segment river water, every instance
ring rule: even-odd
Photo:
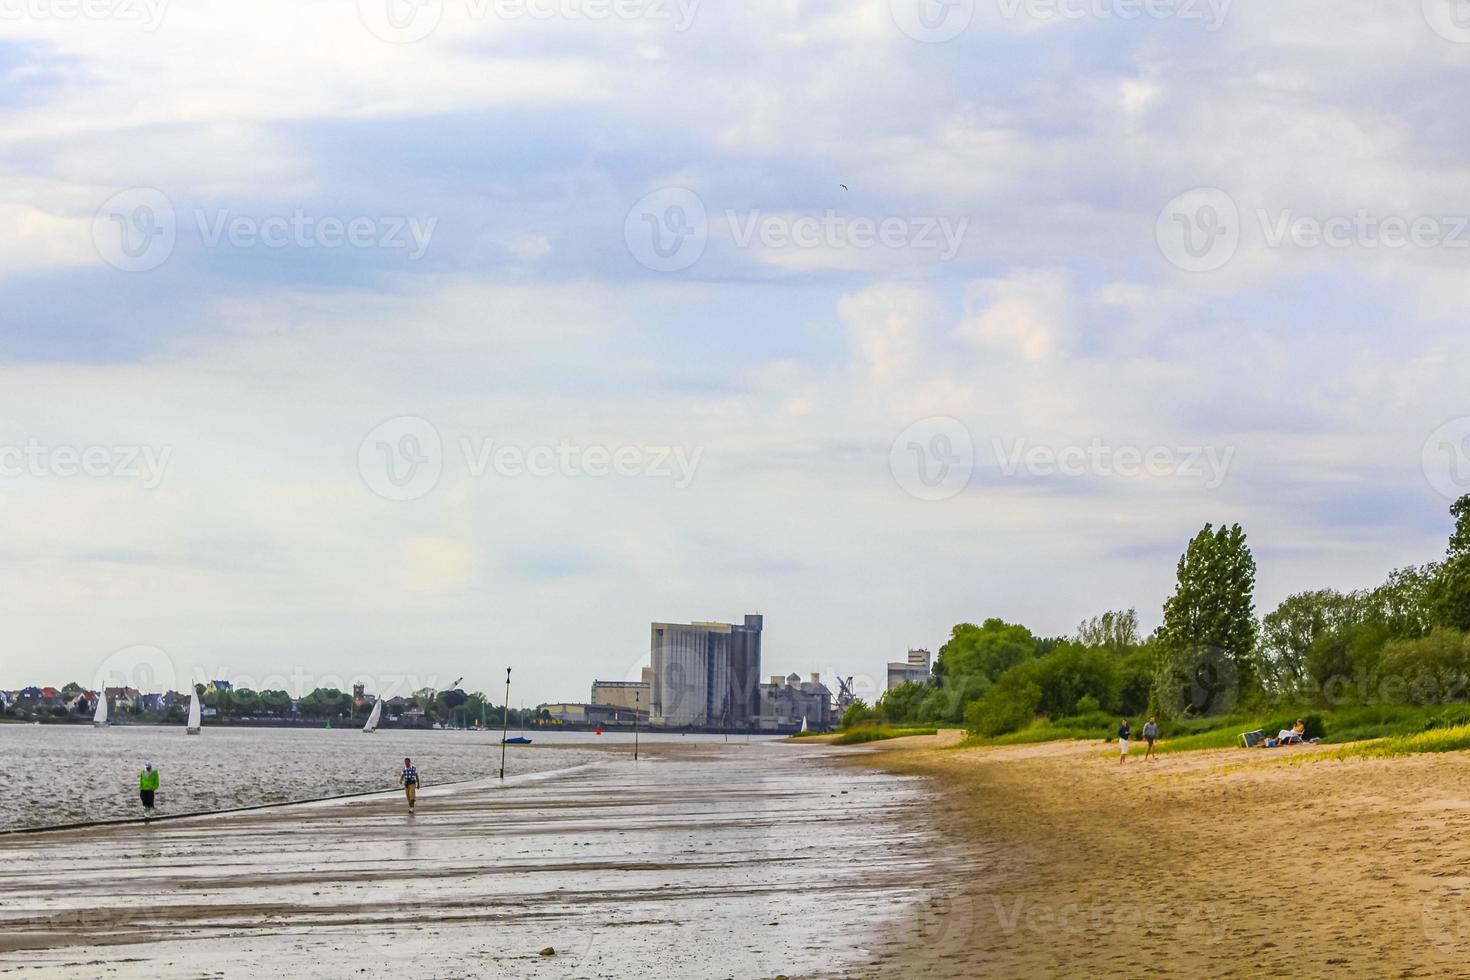
[[[412,757],[426,787],[496,774],[501,764],[499,732],[381,730],[369,736],[356,729],[246,728],[206,728],[200,736],[187,736],[180,727],[120,726],[100,729],[65,725],[0,725],[0,770],[7,775],[7,792],[0,795],[0,830],[142,816],[137,793],[137,772],[149,760],[162,774],[157,803],[159,815],[216,810],[395,788],[404,756]],[[567,732],[532,732],[533,746],[507,746],[507,776],[562,769],[606,758],[609,750],[629,746],[632,735]],[[648,745],[664,740],[689,744],[700,738],[643,734],[639,740]]]
[[[926,817],[931,805],[920,780],[847,765],[847,750],[743,740],[660,739],[635,763],[628,752],[601,752],[584,744],[537,747],[520,758],[598,754],[603,760],[557,772],[428,787],[412,816],[395,794],[193,819],[0,837],[0,975],[23,977],[105,976],[114,980],[195,980],[205,977],[330,979],[374,977],[507,978],[881,976],[872,958],[879,950],[932,945],[940,932],[922,916],[940,880],[959,866]],[[406,745],[429,760],[437,745],[489,752],[490,746],[443,733],[391,736],[381,747],[357,733],[230,733],[211,747],[189,745],[184,752],[221,752],[237,736],[294,748],[308,758],[341,760],[361,751],[368,772],[388,746]],[[109,733],[64,732],[45,736],[110,746]]]

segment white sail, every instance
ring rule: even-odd
[[[369,717],[363,729],[363,733],[371,733],[375,731],[380,719],[382,706],[382,698],[380,697],[375,702]]]
[[[191,693],[190,705],[186,730],[186,734],[199,734],[201,731],[201,710],[197,693]]]
[[[98,699],[98,704],[94,716],[94,726],[100,727],[108,725],[108,704],[105,689],[99,692]]]
[[[809,732],[808,721],[807,716],[804,716],[800,731],[804,733]]]

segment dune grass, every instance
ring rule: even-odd
[[[1322,744],[1369,742],[1342,756],[1398,755],[1426,751],[1451,751],[1470,747],[1470,743],[1460,744],[1460,736],[1444,733],[1470,731],[1470,704],[1444,705],[1392,705],[1346,706],[1326,711],[1303,710],[1293,713],[1281,709],[1160,723],[1161,737],[1155,751],[1161,754],[1238,747],[1240,733],[1260,729],[1274,736],[1278,730],[1289,728],[1297,715],[1308,717],[1311,728],[1320,727]],[[966,739],[956,747],[1016,745],[1069,740],[1115,741],[1118,718],[1096,713],[1085,716],[1052,720],[1043,718],[1016,732],[994,737]],[[1132,718],[1134,745],[1130,753],[1145,751],[1139,738],[1143,718]],[[1334,758],[1336,754],[1323,754],[1321,758]]]
[[[938,728],[903,728],[884,726],[864,726],[845,731],[838,735],[830,744],[839,745],[850,745],[905,737],[933,735],[937,734]]]
[[[1422,753],[1439,753],[1470,749],[1470,723],[1456,726],[1430,729],[1411,734],[1393,736],[1345,745],[1328,757],[1337,759],[1360,758],[1387,758]]]

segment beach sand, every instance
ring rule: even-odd
[[[916,919],[885,937],[860,975],[906,977],[1436,977],[1465,976],[1470,969],[1470,754],[1421,755],[1387,760],[1298,760],[1327,748],[1182,753],[1118,766],[1116,750],[1099,742],[971,749],[942,749],[959,738],[952,733],[889,742],[854,751],[853,762],[897,773],[928,776],[940,800],[943,832],[966,856],[947,863],[931,900]]]
[[[947,852],[928,813],[921,780],[843,765],[844,750],[756,741],[695,744],[649,746],[636,764],[625,746],[608,761],[548,775],[425,789],[411,818],[400,794],[227,815],[0,838],[0,976],[133,978],[268,977],[764,977],[849,973],[873,953],[859,941],[876,921],[912,919]]]

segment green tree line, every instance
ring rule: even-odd
[[[1207,525],[1187,543],[1176,567],[1176,587],[1163,606],[1162,624],[1150,636],[1141,636],[1136,610],[1109,611],[1082,623],[1070,638],[1037,636],[1024,626],[995,619],[956,625],[939,651],[929,682],[905,684],[883,694],[873,706],[859,700],[843,715],[842,728],[863,724],[963,724],[975,736],[998,736],[1047,720],[1082,718],[1103,726],[1116,717],[1152,715],[1177,721],[1280,708],[1293,712],[1361,705],[1458,703],[1470,701],[1470,498],[1469,494],[1452,504],[1453,531],[1443,560],[1395,570],[1378,587],[1345,593],[1326,588],[1294,594],[1260,619],[1255,608],[1256,563],[1242,527]]]

